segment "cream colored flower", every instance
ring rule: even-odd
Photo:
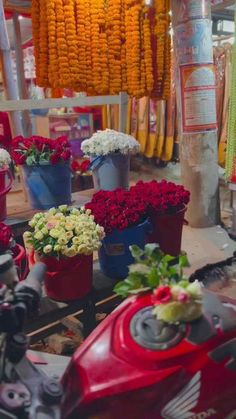
[[[62,236],[61,235],[58,239],[58,244],[61,245],[66,245],[68,242],[67,238]]]
[[[34,238],[38,240],[42,240],[43,239],[43,235],[41,231],[38,231],[34,234]]]
[[[28,231],[24,232],[23,235],[24,239],[28,239],[32,238],[32,233]]]
[[[45,247],[44,245],[43,252],[46,254],[53,252],[52,251],[52,246],[50,245],[46,245]]]
[[[61,246],[58,244],[54,246],[54,251],[56,252],[60,252],[62,250],[62,246]]]
[[[68,231],[72,231],[74,228],[74,224],[69,222],[65,224],[65,229]]]
[[[78,215],[79,214],[79,210],[77,208],[73,208],[71,211],[71,214],[74,215]]]
[[[73,232],[72,231],[68,231],[65,233],[65,237],[69,240],[72,239],[73,235]]]
[[[54,215],[56,214],[56,209],[57,208],[53,207],[49,209],[48,212],[49,214]]]
[[[53,228],[55,229],[50,230],[49,235],[54,238],[58,238],[59,237],[61,233],[60,234],[60,230]]]
[[[44,236],[48,235],[49,232],[47,228],[45,227],[43,227],[41,231]]]
[[[68,206],[66,205],[61,205],[57,208],[63,213],[68,211]]]

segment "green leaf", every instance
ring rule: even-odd
[[[186,254],[182,255],[179,258],[179,266],[182,268],[190,266],[188,259]]]
[[[29,167],[30,166],[35,164],[35,160],[34,160],[33,156],[28,156],[26,160],[26,163]]]
[[[140,258],[144,255],[144,251],[139,247],[137,245],[133,245],[129,247],[131,254],[135,260],[140,260]]]
[[[123,297],[127,297],[129,295],[130,289],[130,285],[123,281],[118,282],[114,288],[115,293]]]
[[[149,286],[153,289],[157,287],[160,283],[160,278],[157,267],[153,267],[149,272],[147,276],[147,282]]]

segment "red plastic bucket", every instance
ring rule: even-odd
[[[162,251],[166,254],[174,256],[178,256],[181,252],[181,246],[183,225],[187,223],[184,218],[187,207],[185,207],[176,214],[165,214],[161,215],[153,213],[150,218],[152,224],[153,230],[152,234],[148,238],[148,243],[158,243]]]
[[[41,257],[38,259],[47,265],[47,272],[45,280],[45,289],[48,296],[55,300],[63,302],[77,300],[83,297],[90,292],[92,288],[93,270],[93,255],[77,255],[71,258],[66,258],[62,260],[58,260],[53,257]],[[35,264],[35,256],[33,251],[29,256],[30,265]]]
[[[19,280],[21,281],[25,279],[27,275],[29,270],[28,267],[28,258],[27,260],[26,252],[24,248],[18,244],[17,244],[14,249],[14,256],[13,254],[15,264],[17,268],[18,272]]]
[[[0,172],[0,221],[5,220],[7,215],[6,204],[6,195],[10,190],[13,182],[13,178],[10,170],[8,169],[1,169]],[[8,185],[6,185],[6,179],[8,176]]]

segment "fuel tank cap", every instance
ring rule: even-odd
[[[157,319],[153,314],[153,306],[149,306],[137,312],[132,319],[130,323],[130,332],[132,337],[141,347],[152,350],[165,350],[175,346],[184,338],[186,330],[186,326],[183,324],[169,324]]]

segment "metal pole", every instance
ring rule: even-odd
[[[220,220],[219,193],[217,132],[215,91],[215,72],[213,62],[212,33],[211,26],[211,11],[210,0],[172,0],[175,62],[176,68],[179,130],[181,134],[180,143],[180,152],[181,172],[183,184],[191,193],[191,199],[187,213],[187,219],[191,227],[208,227],[218,224]]]
[[[13,74],[11,60],[10,45],[7,31],[5,18],[3,5],[3,1],[0,0],[0,48],[2,65],[3,77],[4,82],[6,91],[6,95],[8,99],[16,100],[18,97],[17,89]],[[13,136],[16,135],[23,135],[23,131],[22,124],[19,112],[14,111],[9,114],[12,131]]]

